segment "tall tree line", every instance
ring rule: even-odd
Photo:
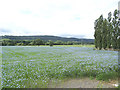
[[[100,49],[98,50],[105,49],[112,49],[117,50],[115,49],[120,49],[120,32],[119,23],[120,23],[118,19],[118,11],[117,9],[113,12],[113,16],[111,12],[108,13],[108,17],[107,18],[103,18],[103,14],[102,16],[101,14],[99,18],[95,20],[94,25],[95,33],[94,31],[95,43],[95,48]]]

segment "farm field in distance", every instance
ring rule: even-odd
[[[2,49],[2,87],[5,88],[47,88],[49,84],[50,80],[63,80],[69,78],[76,78],[85,77],[96,78],[97,80],[101,80],[108,81],[109,79],[113,80],[117,80],[118,76],[118,51],[113,51],[97,50],[93,50],[93,46],[88,46],[84,47],[80,46],[81,47],[75,46],[70,46],[66,47],[62,46],[55,46],[51,47],[47,46],[3,46]]]

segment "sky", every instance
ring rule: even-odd
[[[112,14],[114,10],[117,9],[118,9],[118,1],[120,0],[0,0],[0,35],[18,35],[22,36],[25,35],[50,35],[66,37],[85,38],[94,39],[94,22],[102,13],[105,19],[106,17],[107,19],[108,14],[111,10]]]

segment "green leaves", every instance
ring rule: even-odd
[[[118,25],[119,24],[118,19],[118,10],[116,9],[113,14],[113,19],[112,17],[112,13],[110,12],[109,11],[107,20],[105,17],[104,19],[102,14],[98,19],[96,19],[94,24],[95,26],[94,25],[95,33],[94,31],[95,43],[95,47],[100,50],[103,49],[111,49],[111,48],[115,49],[119,49],[120,45],[119,47],[119,40],[120,38],[116,38],[119,37],[119,30],[120,32]]]

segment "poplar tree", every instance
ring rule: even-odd
[[[118,11],[116,9],[113,14],[114,17],[113,18],[112,22],[113,26],[112,35],[112,47],[113,49],[117,49],[117,43],[118,31],[118,20],[117,22],[118,17],[117,14],[118,16]]]
[[[120,49],[120,28],[118,26],[118,32],[117,43],[117,48]]]
[[[108,29],[108,23],[106,19],[104,20],[103,21],[102,34],[102,48],[106,49],[107,47],[107,39],[108,31],[107,33]]]
[[[95,31],[94,35],[95,39],[95,48],[98,48],[98,44],[97,39],[98,31],[97,33],[98,29],[98,19],[96,19],[94,23],[94,27]]]
[[[111,34],[113,27],[111,22],[112,18],[112,13],[110,11],[108,14],[108,19],[107,17],[108,22],[108,26],[107,37],[107,48],[111,48],[111,44],[112,36],[112,32]]]
[[[102,15],[96,20],[95,20],[94,24],[95,34],[94,32],[95,42],[95,47],[100,49],[99,50],[103,49],[102,48],[102,29],[103,25],[102,27],[103,23],[103,15]]]
[[[102,35],[103,23],[103,15],[101,15],[98,20],[98,28],[97,35],[97,39],[99,50],[103,49],[102,48]]]
[[[110,11],[108,14],[107,20],[105,17],[104,19],[102,14],[98,19],[95,20],[94,24],[95,34],[94,32],[95,42],[95,46],[97,49],[98,47],[100,51],[102,48],[104,49],[108,48],[107,49],[111,48],[116,49],[120,49],[120,25],[119,27],[120,21],[118,19],[118,10],[116,9],[113,14],[113,18],[112,19],[112,14]]]

